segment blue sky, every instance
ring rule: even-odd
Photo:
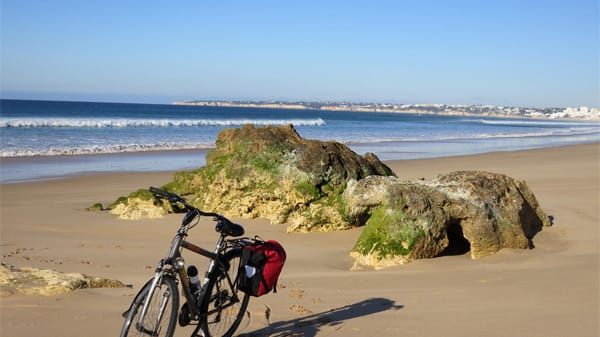
[[[534,1],[524,0],[439,1],[427,0],[366,1],[115,1],[1,0],[1,88],[3,98],[16,98],[165,103],[180,99],[360,101],[407,103],[488,104],[511,106],[600,106],[599,8],[597,0]]]

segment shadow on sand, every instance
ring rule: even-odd
[[[334,327],[338,325],[342,325],[345,321],[358,317],[370,315],[389,310],[398,310],[403,308],[403,305],[396,305],[394,301],[383,298],[373,298],[317,314],[313,314],[292,320],[275,322],[264,328],[239,335],[242,337],[289,337],[293,336],[314,337],[319,332],[322,327]]]

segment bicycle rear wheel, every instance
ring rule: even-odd
[[[242,252],[240,248],[230,251],[225,254],[225,265],[228,266],[227,270],[222,270],[218,269],[211,275],[201,307],[202,316],[200,321],[205,337],[231,337],[238,327],[243,319],[249,302],[249,296],[238,289],[238,273],[240,265]],[[225,274],[229,274],[231,281],[231,285]]]
[[[169,337],[173,336],[177,318],[177,313],[179,305],[179,295],[176,282],[172,277],[164,276],[153,292],[148,305],[147,311],[142,321],[140,323],[140,316],[146,299],[149,295],[152,284],[152,280],[148,282],[135,298],[128,312],[120,335],[121,337],[134,336],[160,336]]]

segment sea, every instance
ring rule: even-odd
[[[124,171],[173,171],[194,169],[206,165],[205,156],[214,146],[218,133],[225,128],[238,128],[245,124],[253,124],[259,126],[292,124],[303,138],[342,142],[360,155],[370,151],[383,160],[429,158],[539,148],[583,143],[600,142],[600,122],[515,118],[502,118],[340,111],[198,106],[176,105],[20,100],[1,99],[0,107],[0,183],[6,183],[50,179],[79,174]]]

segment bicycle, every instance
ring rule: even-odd
[[[249,295],[238,289],[239,268],[243,247],[252,239],[240,238],[244,233],[243,227],[216,213],[204,212],[193,206],[177,194],[151,187],[149,189],[156,197],[165,199],[173,205],[181,205],[186,213],[178,230],[171,243],[168,255],[159,261],[154,276],[146,283],[135,297],[128,310],[122,314],[125,319],[120,336],[173,336],[177,322],[182,326],[197,325],[191,336],[218,337],[231,337],[243,319],[249,302]],[[214,252],[199,247],[185,240],[189,230],[198,224],[201,216],[212,217],[216,224],[215,230],[220,234]],[[197,271],[193,266],[185,267],[185,262],[181,254],[183,248],[208,258],[210,262],[202,283],[196,285]],[[179,296],[178,283],[186,303],[179,308]]]

